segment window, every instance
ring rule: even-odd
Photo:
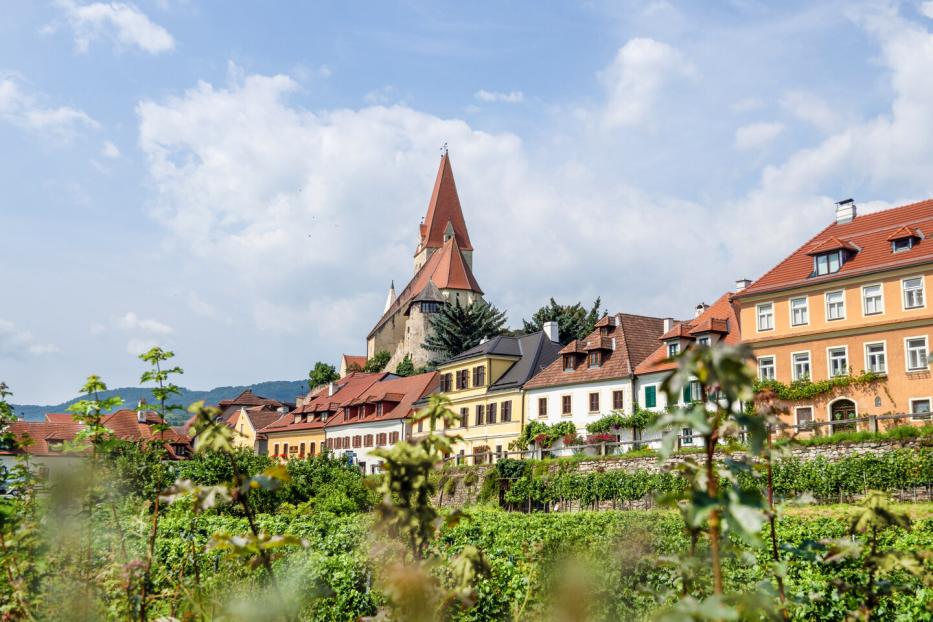
[[[589,367],[593,368],[594,367],[600,367],[600,351],[592,351],[589,355]]]
[[[905,340],[905,346],[907,361],[907,371],[914,371],[925,370],[929,366],[928,362],[927,337],[920,337],[918,338],[909,338]]]
[[[813,422],[813,408],[809,406],[795,408],[796,414],[797,426],[807,426]]]
[[[881,284],[867,285],[862,287],[863,305],[863,315],[871,315],[881,314],[884,312],[883,299],[883,289]]]
[[[817,275],[824,275],[838,272],[842,264],[841,251],[832,251],[834,252],[818,255],[814,259],[814,270]]]
[[[354,448],[358,448],[362,447],[362,436],[360,435],[355,435],[353,438],[353,446]]]
[[[573,355],[567,354],[569,355],[564,355],[563,360],[563,371],[574,371],[574,359]]]
[[[538,416],[542,418],[546,418],[548,413],[548,402],[547,398],[538,398]]]
[[[273,456],[276,457],[279,455],[279,444],[277,443],[275,444],[274,445],[273,452]]]
[[[669,343],[667,347],[668,355],[669,359],[675,357],[679,352],[679,343],[675,342],[673,343]]]
[[[457,371],[457,380],[456,389],[464,389],[468,388],[469,376],[469,370],[466,369]]]
[[[440,392],[450,392],[452,388],[452,373],[441,374],[440,381]]]
[[[706,336],[702,336],[697,339],[697,341],[698,345],[703,346],[707,346],[707,348],[710,344],[710,337]]]
[[[886,361],[885,342],[873,343],[865,344],[866,369],[871,372],[882,373],[886,373]]]
[[[826,317],[828,321],[844,319],[845,315],[844,300],[844,291],[840,290],[838,291],[828,292],[825,294],[826,306]]]
[[[910,406],[911,414],[916,418],[925,418],[927,419],[931,417],[931,398],[910,399]]]
[[[612,392],[613,410],[621,410],[624,408],[624,404],[623,397],[624,399],[624,394],[622,390],[617,390]]]
[[[480,426],[484,424],[485,414],[485,405],[480,404],[475,406],[475,425]]]
[[[424,420],[422,419],[417,422],[417,432],[422,434],[423,430],[423,426]]]
[[[440,303],[432,301],[421,302],[421,309],[422,313],[435,313],[439,312],[440,308]]]
[[[485,386],[485,366],[478,366],[473,369],[473,386],[478,387]]]
[[[904,308],[907,309],[921,308],[925,306],[923,286],[923,277],[916,277],[914,278],[904,279],[902,282]]]
[[[829,377],[843,376],[848,373],[847,352],[847,347],[836,347],[827,349]]]
[[[681,431],[681,445],[693,445],[694,441],[691,427],[684,427]]]
[[[892,241],[892,252],[896,253],[908,250],[912,248],[913,240],[912,236],[903,238],[896,239]]]
[[[644,392],[644,397],[645,407],[648,408],[656,407],[657,403],[657,390],[656,386],[646,386]]]
[[[385,433],[379,433],[377,436],[377,446],[381,447],[386,446],[387,442],[387,434]]]
[[[774,380],[776,376],[775,359],[772,355],[765,357],[758,358],[758,374],[760,380]]]
[[[810,368],[810,353],[807,352],[792,353],[793,380],[802,380],[809,379],[811,375]]]
[[[683,387],[683,400],[685,404],[702,400],[702,395],[700,383],[697,381],[691,381]]]
[[[374,436],[371,434],[367,434],[364,438],[364,446],[367,447],[373,447],[374,441]]]
[[[589,412],[593,413],[599,411],[599,393],[590,393],[588,397],[589,403]]]
[[[382,402],[378,402],[376,405],[376,416],[379,417],[383,416],[384,413],[383,404]]]
[[[572,405],[571,396],[567,395],[562,396],[562,415],[570,415],[572,410]]]
[[[310,442],[309,445],[308,455],[310,456],[314,456],[316,452],[316,443],[314,442]]]
[[[491,424],[495,424],[497,419],[497,412],[498,408],[496,403],[490,403],[487,408],[487,423]]]
[[[460,424],[462,428],[467,428],[469,425],[468,418],[469,420],[469,411],[467,407],[462,407],[460,410]]]
[[[303,458],[305,455],[305,443],[301,442],[299,446],[299,457]]]
[[[790,299],[791,319],[791,325],[796,326],[805,325],[809,323],[808,314],[808,299],[804,297]]]
[[[289,444],[287,443],[286,442],[283,446],[283,457],[285,457],[287,458],[289,451]]]
[[[399,440],[399,432],[391,432],[389,435],[389,442],[390,444],[394,444],[398,442]]]
[[[758,305],[757,306],[757,327],[758,331],[768,331],[774,329],[773,303],[763,303]]]
[[[511,422],[512,418],[512,403],[510,399],[506,401],[502,402],[501,413],[501,420],[503,423],[507,422]]]

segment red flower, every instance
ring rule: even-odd
[[[617,441],[617,436],[612,434],[604,433],[598,433],[596,434],[592,434],[587,437],[587,443],[592,444],[600,443],[613,442]]]

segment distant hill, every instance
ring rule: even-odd
[[[308,389],[307,380],[296,380],[294,381],[268,381],[251,385],[218,387],[210,390],[192,390],[182,387],[182,394],[175,402],[187,408],[191,403],[202,400],[209,405],[216,405],[219,401],[235,397],[246,389],[250,389],[257,395],[293,404],[297,396],[305,394]],[[17,417],[28,420],[43,420],[47,412],[66,412],[69,406],[85,397],[81,395],[61,404],[51,405],[11,405]],[[101,399],[114,395],[120,396],[124,400],[123,408],[134,408],[141,399],[154,402],[150,388],[125,387],[101,392]],[[169,423],[177,425],[185,421],[189,415],[185,413],[177,413]]]

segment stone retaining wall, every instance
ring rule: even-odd
[[[822,457],[830,461],[837,461],[852,455],[883,454],[901,448],[919,448],[930,444],[930,440],[918,439],[901,441],[872,441],[857,443],[841,443],[821,446],[793,447],[788,450],[788,456],[806,461]],[[474,467],[453,469],[442,477],[442,483],[453,480],[454,484],[447,484],[446,489],[434,497],[435,505],[458,508],[475,502],[488,473],[495,465],[481,465]],[[702,454],[685,454],[673,456],[663,462],[659,462],[656,457],[651,456],[628,459],[623,458],[611,459],[585,459],[576,463],[576,469],[580,472],[623,470],[633,472],[641,470],[656,473],[668,470],[689,459],[697,460],[702,458]],[[626,504],[625,509],[651,506],[650,499]],[[474,484],[470,487],[463,482],[467,472],[475,472],[477,476]],[[743,456],[742,451],[729,454],[718,452],[715,454],[718,459]],[[552,468],[557,468],[556,462]]]

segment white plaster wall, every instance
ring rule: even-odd
[[[541,421],[549,425],[568,420],[573,422],[581,436],[586,436],[586,425],[596,421],[602,416],[613,413],[613,391],[623,390],[623,412],[630,415],[633,411],[632,395],[633,396],[631,378],[623,378],[568,385],[528,389],[525,393],[525,403],[526,423],[534,420]],[[589,413],[589,395],[594,392],[599,394],[599,413]],[[562,415],[562,398],[570,394],[572,402],[572,414],[568,416]],[[546,418],[539,418],[539,401],[542,397],[548,399],[548,414]]]
[[[394,419],[385,421],[377,421],[344,425],[325,428],[325,439],[331,439],[351,437],[350,447],[346,449],[330,449],[334,454],[340,456],[348,452],[354,452],[358,463],[365,463],[367,473],[372,473],[372,464],[378,464],[382,461],[369,453],[377,448],[375,444],[375,436],[381,433],[388,435],[393,432],[399,433],[400,441],[406,438],[405,429],[405,420]],[[371,433],[374,437],[374,447],[363,446],[356,448],[352,447],[352,436],[364,436]]]

